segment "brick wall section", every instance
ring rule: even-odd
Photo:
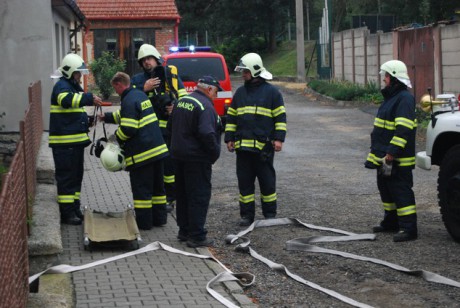
[[[25,166],[24,161],[25,157],[24,144],[20,141],[17,148],[9,173],[4,176],[2,182],[2,192],[0,196],[0,227],[2,247],[0,255],[0,276],[2,281],[0,285],[0,307],[4,308],[11,307],[25,307],[28,296],[28,259],[27,238],[26,215],[26,195],[24,192],[26,188],[25,175]]]
[[[41,95],[41,84],[39,80],[29,87],[29,107],[25,114],[24,120],[20,124],[20,138],[8,173],[3,176],[0,197],[0,236],[2,248],[0,252],[0,308],[7,307],[26,307],[29,290],[28,282],[29,270],[28,262],[27,223],[27,211],[28,205],[33,203],[35,192],[36,178],[35,173],[37,157],[43,130]]]
[[[86,62],[91,63],[94,58],[94,32],[91,30],[98,29],[124,29],[147,28],[153,28],[154,30],[153,36],[155,37],[155,46],[162,55],[169,53],[169,47],[175,44],[175,34],[174,32],[175,20],[102,20],[104,21],[92,20],[90,28],[84,35],[84,44],[86,44],[87,56]],[[90,75],[85,79],[90,91],[94,85],[94,79],[92,75]]]

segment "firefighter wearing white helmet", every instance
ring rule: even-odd
[[[377,170],[377,183],[383,207],[384,216],[379,225],[373,227],[373,232],[397,232],[393,237],[393,241],[398,242],[416,240],[418,235],[415,197],[412,189],[413,183],[412,170],[415,166],[415,142],[417,122],[415,112],[415,98],[408,90],[411,86],[406,65],[398,60],[391,60],[381,65],[381,73],[385,87],[381,90],[384,100],[377,112],[371,137],[371,150],[365,163],[366,168]]]
[[[71,79],[74,72],[79,72],[83,75],[89,74],[89,72],[83,60],[79,55],[75,54],[68,54],[63,58],[60,68],[59,66],[59,70],[66,79]]]
[[[106,144],[106,145],[100,155],[100,159],[102,164],[105,169],[109,171],[114,172],[122,170],[125,166],[125,160],[123,152],[121,148],[115,143],[110,142]]]
[[[406,65],[401,61],[397,60],[391,60],[382,64],[380,68],[380,74],[383,75],[386,73],[390,74],[392,76],[397,79],[402,83],[406,85],[407,87],[412,88]]]
[[[137,58],[140,65],[142,68],[142,64],[141,61],[145,58],[150,56],[155,58],[158,63],[161,64],[162,62],[161,54],[158,51],[153,45],[147,44],[142,44],[138,52],[138,56]]]
[[[49,145],[52,149],[55,166],[55,176],[57,185],[58,201],[62,223],[76,225],[81,224],[83,217],[80,206],[80,194],[84,170],[83,168],[84,148],[91,143],[88,134],[88,116],[83,106],[101,105],[101,99],[91,93],[85,93],[80,84],[82,74],[89,73],[82,58],[75,54],[68,54],[62,60],[59,70],[62,75],[54,86],[51,97],[50,118]]]
[[[166,126],[174,105],[178,98],[188,94],[179,76],[176,66],[163,66],[161,55],[155,47],[149,44],[143,44],[140,48],[138,54],[138,59],[139,65],[143,68],[143,72],[138,74],[134,75],[131,82],[134,87],[144,91],[149,98],[156,113],[164,140],[169,144],[169,134],[167,131]],[[168,156],[164,161],[164,181],[165,193],[167,197],[167,204],[168,211],[172,211],[172,206],[175,200],[175,191],[174,187],[175,183],[174,168],[171,160]]]
[[[254,182],[257,177],[260,186],[262,210],[263,216],[268,219],[276,217],[277,209],[276,175],[273,163],[275,152],[281,151],[286,135],[286,115],[283,98],[279,90],[266,81],[272,79],[272,75],[264,67],[261,57],[255,53],[248,53],[241,58],[234,71],[240,71],[245,84],[237,89],[227,113],[227,122],[225,130],[225,141],[230,152],[236,151],[237,174],[239,190],[240,226],[249,226],[255,219],[255,189]]]
[[[236,66],[234,71],[241,72],[245,70],[249,70],[253,78],[260,77],[266,80],[272,80],[272,74],[265,69],[261,57],[256,53],[248,53],[241,58],[237,66]]]

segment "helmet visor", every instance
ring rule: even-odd
[[[245,70],[249,70],[248,68],[244,66],[239,66],[239,65],[235,67],[234,71],[237,72],[243,72]]]
[[[88,75],[89,73],[89,71],[85,64],[86,63],[82,63],[82,65],[76,69],[74,70],[77,71],[81,72],[82,75]]]

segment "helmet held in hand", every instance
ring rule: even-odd
[[[117,145],[109,141],[100,155],[101,162],[104,168],[109,171],[114,172],[124,169],[125,165],[125,158],[122,149]]]

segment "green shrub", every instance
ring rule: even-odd
[[[383,98],[380,92],[379,86],[374,82],[370,82],[365,86],[353,83],[346,81],[326,80],[314,79],[308,83],[308,87],[321,94],[326,95],[338,100],[351,101],[367,101],[375,103],[379,103],[383,101]]]
[[[7,173],[8,172],[8,168],[3,165],[3,163],[0,163],[0,189],[1,191],[2,184],[2,180],[3,174]]]
[[[124,71],[126,65],[126,61],[114,57],[114,55],[110,52],[103,52],[100,57],[91,62],[90,67],[92,73],[95,79],[95,82],[103,98],[105,99],[109,98],[112,93],[112,87],[110,81],[117,71]]]

